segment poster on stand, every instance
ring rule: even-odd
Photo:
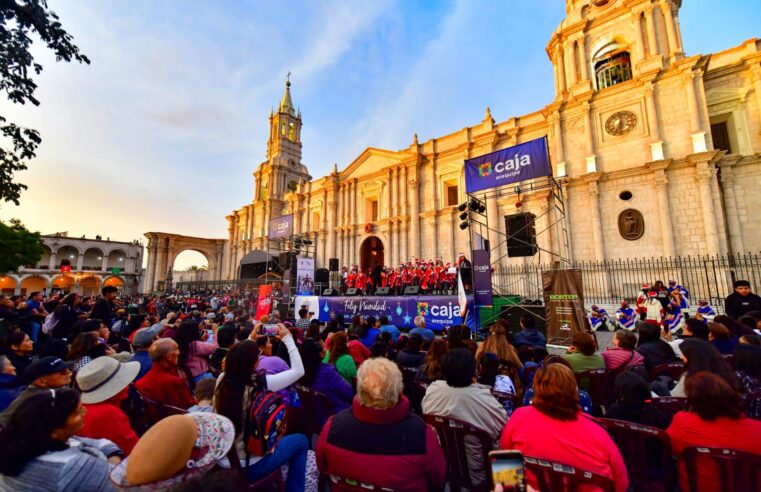
[[[314,271],[315,263],[313,258],[297,257],[296,291],[296,295],[312,295],[314,292]]]
[[[571,346],[574,333],[590,333],[591,329],[584,308],[582,275],[581,270],[571,269],[551,270],[543,273],[543,283],[544,299],[546,310],[546,337],[548,345]]]
[[[472,250],[473,289],[476,307],[492,306],[493,302],[492,279],[492,275],[489,251],[484,249]]]

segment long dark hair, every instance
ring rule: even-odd
[[[187,365],[189,359],[193,352],[193,342],[200,340],[200,331],[198,322],[191,319],[187,319],[182,322],[174,338],[178,345],[180,352],[178,363],[178,367],[185,373],[191,387],[193,387],[192,380],[192,376]]]
[[[706,371],[717,375],[721,377],[732,387],[739,390],[741,386],[736,376],[726,361],[715,347],[706,341],[697,340],[686,340],[680,344],[680,350],[687,360],[685,365],[686,373],[686,379],[702,371]]]
[[[85,332],[76,336],[73,341],[70,349],[66,357],[67,360],[72,361],[78,360],[86,355],[100,343],[99,338],[96,332]]]
[[[624,371],[617,376],[615,380],[615,392],[619,401],[634,411],[639,411],[644,407],[646,400],[649,400],[651,396],[649,385],[645,379],[635,372],[631,371]]]
[[[299,350],[304,368],[305,372],[300,381],[300,383],[306,386],[310,386],[315,382],[322,360],[320,355],[321,349],[317,342],[312,339],[306,339],[302,344]]]
[[[639,339],[638,337],[637,347],[649,342],[660,340],[660,327],[653,324],[640,321],[635,324],[639,333]]]
[[[80,398],[78,392],[70,388],[60,388],[52,390],[27,391],[22,394],[9,410],[10,414],[0,431],[0,473],[9,476],[15,476],[21,473],[28,462],[48,451],[66,449],[66,444],[52,439],[51,434],[53,430],[64,426],[67,419],[78,407]]]
[[[761,347],[747,344],[738,344],[735,348],[733,354],[733,361],[735,371],[740,371],[753,378],[761,380]]]
[[[336,332],[331,339],[329,362],[333,364],[343,355],[348,354],[348,338],[345,332]]]
[[[214,403],[216,412],[229,418],[233,422],[237,435],[243,430],[243,404],[245,391],[252,385],[252,377],[260,352],[257,343],[251,340],[245,340],[231,347],[226,358],[224,375],[219,382],[216,389]]]

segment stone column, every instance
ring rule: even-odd
[[[489,247],[489,251],[496,250],[499,244],[499,217],[496,197],[491,197],[486,199],[486,209],[489,228],[488,233]]]
[[[755,65],[751,72],[752,74],[753,84],[755,96],[757,107],[759,114],[761,114],[761,67]]]
[[[335,224],[336,206],[336,201],[329,201],[326,208],[327,218],[327,250],[326,252],[327,258],[332,258],[336,257],[336,228]],[[334,195],[329,198],[329,200],[336,200]]]
[[[407,205],[408,203],[408,181],[407,183],[408,171],[406,166],[401,168],[401,179],[402,181],[400,189],[401,200],[402,202],[401,215],[406,215],[409,213]],[[758,100],[761,102],[761,99]]]
[[[101,267],[101,271],[107,271],[108,265],[108,256],[103,252]]]
[[[646,48],[644,44],[644,39],[642,31],[641,20],[642,11],[636,11],[632,13],[632,23],[635,27],[635,38],[637,50],[636,55],[637,55],[636,60],[638,62],[644,59],[645,57]]]
[[[575,58],[573,50],[573,44],[567,41],[563,41],[563,49],[566,68],[566,77],[567,85],[570,87],[579,82],[576,78]]]
[[[58,269],[57,268],[57,252],[51,250],[51,253],[48,266],[50,271]]]
[[[165,256],[166,250],[166,239],[159,239],[156,254],[156,264],[154,274],[154,282],[150,289],[150,292],[154,291],[157,288],[158,282],[164,280],[166,273],[166,260]]]
[[[84,255],[81,251],[78,255],[76,263],[76,271],[82,271],[83,265]]]
[[[734,175],[732,167],[728,166],[723,166],[720,174],[725,201],[726,215],[728,222],[730,241],[730,252],[735,253],[742,253],[746,252],[743,240],[742,228],[738,216],[738,210],[736,196],[734,188]]]
[[[581,80],[583,82],[587,82],[589,79],[589,65],[588,67],[586,48],[585,37],[583,34],[577,39],[579,51],[580,56],[579,57],[581,68],[580,66]]]
[[[586,167],[586,171],[589,173],[597,172],[595,150],[592,112],[591,105],[587,102],[582,105],[585,119]]]
[[[655,27],[654,18],[653,5],[648,5],[645,10],[645,14],[646,26],[648,38],[649,52],[650,56],[653,56],[659,54],[657,42],[656,31]]]
[[[566,92],[565,62],[563,52],[562,45],[558,44],[555,49],[556,61],[556,65],[558,69],[558,77],[559,87],[558,95],[562,97],[562,93]]]
[[[566,175],[566,164],[564,160],[564,153],[561,122],[560,119],[560,114],[557,113],[550,116],[550,122],[552,126],[556,165],[556,177],[562,177]]]
[[[650,142],[652,161],[662,160],[665,158],[663,150],[663,143],[660,136],[660,131],[658,119],[657,106],[655,100],[654,85],[650,82],[645,83],[646,95],[646,100],[648,116],[650,122],[651,144]]]
[[[395,224],[392,220],[388,224],[388,251],[387,255],[384,259],[384,264],[389,265],[393,265],[396,260],[396,241],[394,229],[395,229]]]
[[[150,238],[146,249],[147,251],[147,263],[145,275],[143,283],[143,289],[145,293],[150,292],[150,286],[153,281],[154,270],[155,256],[155,240]]]
[[[391,210],[391,216],[395,216],[399,215],[399,211],[398,211],[400,203],[399,194],[400,196],[399,175],[399,168],[393,168],[392,173],[392,187]]]
[[[420,247],[419,204],[419,184],[416,178],[412,177],[409,182],[408,190],[409,190],[411,202],[410,223],[410,237],[409,235],[410,248],[409,252],[410,256],[420,258]]]
[[[597,181],[595,180],[588,183],[588,188],[590,204],[590,221],[592,230],[593,242],[596,260],[601,261],[605,259],[603,236],[599,200],[599,190]]]
[[[663,243],[663,255],[667,257],[672,257],[676,256],[675,244],[671,218],[671,213],[668,192],[668,179],[665,170],[661,169],[655,172],[655,183],[658,206],[658,215],[660,219],[660,226]]]
[[[667,38],[669,47],[668,52],[670,56],[674,56],[680,52],[679,41],[677,37],[673,14],[670,2],[667,0],[662,0],[660,3],[660,9],[661,9],[666,27]]]
[[[690,117],[690,129],[692,144],[693,153],[705,152],[707,149],[705,134],[702,128],[700,114],[701,110],[695,85],[695,74],[691,71],[687,73],[685,84],[687,91],[687,100]]]
[[[253,205],[249,205],[247,208],[250,219],[250,223],[248,231],[249,247],[249,251],[253,249],[253,243],[255,224],[255,211]],[[295,202],[298,203],[298,194]]]
[[[712,192],[711,188],[714,181],[714,172],[713,165],[704,160],[696,164],[696,176],[698,181],[701,199],[703,220],[703,229],[705,234],[707,251],[709,255],[717,255],[719,251],[718,224],[716,218]]]

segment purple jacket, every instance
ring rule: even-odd
[[[334,413],[337,413],[345,409],[350,407],[353,397],[353,389],[336,370],[332,364],[321,363],[317,373],[316,379],[310,388],[326,395],[333,405]]]

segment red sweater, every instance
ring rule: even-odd
[[[696,413],[681,411],[674,416],[671,426],[666,431],[671,440],[672,452],[679,460],[679,476],[680,484],[683,490],[688,490],[688,482],[683,460],[683,450],[688,447],[700,446],[724,448],[761,454],[761,422],[749,418],[731,419],[722,416],[713,421],[702,420]],[[697,477],[701,492],[723,491],[720,481],[718,470],[715,464],[707,461],[698,463],[697,470]]]
[[[355,397],[352,408],[347,409],[330,418],[323,428],[318,440],[316,452],[317,464],[321,473],[335,475],[348,479],[357,480],[402,492],[427,491],[443,486],[446,472],[446,464],[443,451],[434,430],[418,416],[409,412],[409,401],[403,396],[395,408],[379,410],[361,405]],[[343,490],[334,486],[333,490]]]
[[[130,425],[127,415],[121,410],[117,404],[108,401],[94,404],[82,404],[87,410],[84,420],[84,426],[77,434],[78,436],[96,439],[104,438],[110,440],[115,444],[124,452],[125,456],[129,455],[138,441],[138,437]]]
[[[146,375],[138,381],[135,385],[140,394],[148,398],[164,404],[175,406],[184,409],[188,408],[196,403],[195,399],[191,393],[186,379],[178,375],[177,371],[166,369],[158,364],[154,363]]]
[[[523,455],[553,461],[585,470],[610,478],[614,481],[616,492],[625,492],[629,483],[627,470],[617,447],[605,429],[591,418],[579,412],[577,419],[572,421],[562,421],[549,417],[533,407],[523,407],[515,410],[503,431],[500,442],[500,449],[521,451]],[[529,472],[527,476],[529,485],[539,490],[537,479]],[[581,488],[582,491],[600,490],[596,488]]]

